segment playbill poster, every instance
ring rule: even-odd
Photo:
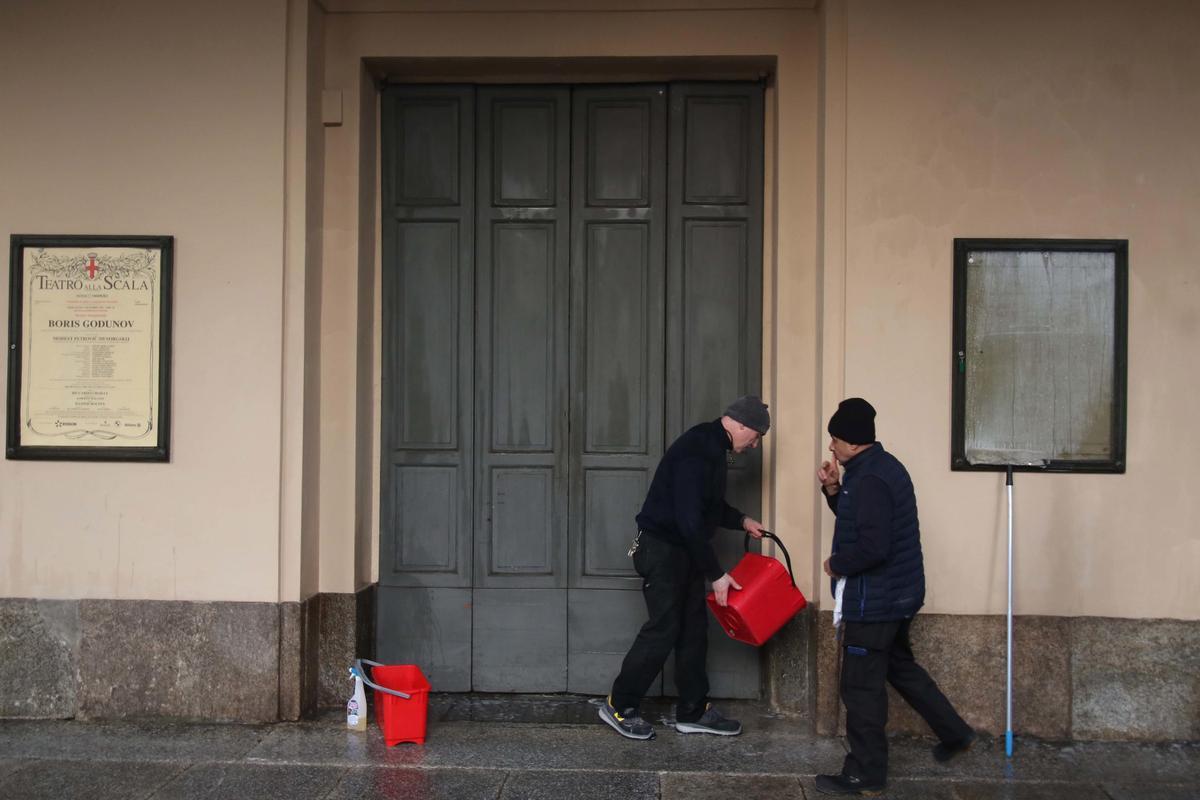
[[[160,437],[164,357],[163,316],[164,248],[158,247],[114,246],[26,246],[21,249],[20,322],[19,341],[20,349],[18,445],[28,456],[30,448],[121,450],[139,448],[162,449],[165,461],[165,437]],[[9,451],[13,449],[11,420]]]

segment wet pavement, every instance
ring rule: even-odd
[[[841,739],[807,734],[807,723],[772,714],[760,704],[726,703],[722,709],[743,721],[745,732],[737,738],[679,734],[669,728],[669,707],[651,706],[643,714],[657,726],[657,738],[648,742],[627,741],[602,724],[587,697],[442,695],[431,698],[427,742],[386,747],[374,719],[365,734],[345,730],[340,714],[329,713],[314,721],[265,725],[229,725],[159,721],[0,721],[0,798],[174,799],[219,798],[281,798],[445,800],[605,800],[612,798],[783,800],[823,797],[814,790],[814,774],[838,770],[845,750]],[[937,764],[929,754],[932,739],[898,738],[891,741],[891,772],[886,798],[905,800],[1200,800],[1200,744],[1050,743],[1018,739],[1013,760],[1004,758],[1003,740],[984,737],[971,751],[947,764]]]

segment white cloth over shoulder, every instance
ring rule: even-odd
[[[833,624],[836,628],[840,624],[842,617],[843,598],[846,582],[846,577],[840,577],[837,581],[835,591],[835,602],[833,616]]]

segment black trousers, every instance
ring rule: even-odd
[[[845,622],[843,637],[843,661],[841,675],[841,696],[847,710],[846,726],[849,751],[843,766],[843,773],[857,776],[869,782],[886,781],[888,763],[888,747],[885,730],[888,714],[888,696],[885,683],[890,683],[904,699],[921,715],[942,742],[959,742],[972,731],[928,674],[914,659],[909,638],[910,619],[896,622],[870,623]]]
[[[707,617],[704,576],[696,570],[686,549],[643,533],[633,559],[635,568],[643,580],[643,593],[649,616],[624,659],[621,670],[612,687],[612,703],[617,710],[638,709],[642,699],[662,669],[671,651],[675,652],[675,679],[679,693],[675,717],[680,721],[696,721],[703,713],[709,688],[706,668],[707,646]]]

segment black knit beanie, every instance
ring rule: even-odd
[[[872,444],[875,440],[875,429],[874,420],[876,413],[872,405],[862,398],[849,398],[842,401],[829,421],[828,430],[831,436],[851,444]]]
[[[724,415],[756,431],[761,435],[765,435],[770,427],[770,417],[767,405],[762,402],[758,396],[748,395],[737,399],[725,410]]]

